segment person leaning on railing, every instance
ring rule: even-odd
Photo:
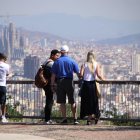
[[[82,64],[80,72],[80,76],[81,78],[83,77],[84,82],[82,86],[81,97],[81,106],[80,117],[81,119],[85,117],[86,116],[88,116],[87,123],[87,125],[91,125],[92,124],[91,121],[92,115],[95,114],[95,124],[97,124],[100,117],[100,113],[99,109],[97,93],[96,92],[96,87],[95,82],[97,75],[100,80],[104,81],[106,79],[103,79],[101,75],[99,73],[99,65],[96,61],[94,52],[93,51],[89,51],[87,55],[87,61]],[[95,80],[94,78],[95,76]]]
[[[69,50],[68,46],[67,45],[63,45],[61,48],[61,57],[57,59],[54,63],[50,72],[52,73],[51,81],[52,91],[55,92],[56,90],[57,97],[57,103],[59,103],[61,108],[61,110],[63,117],[64,120],[60,123],[63,124],[69,124],[67,123],[66,114],[66,94],[68,97],[69,104],[71,104],[71,108],[74,118],[74,123],[75,125],[78,124],[77,117],[77,113],[75,101],[74,94],[74,89],[73,76],[73,72],[78,73],[76,74],[80,73],[80,71],[76,63],[73,59],[68,56]],[[55,88],[54,83],[56,77],[57,81],[57,91]]]
[[[7,55],[4,53],[0,53],[0,97],[1,111],[2,113],[1,122],[5,123],[9,122],[8,121],[5,116],[6,108],[6,104],[5,106],[6,100],[6,76],[10,75],[9,74],[9,65],[4,62],[7,60]]]

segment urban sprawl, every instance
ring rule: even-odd
[[[57,39],[58,40],[49,41],[47,38],[38,36],[33,39],[28,38],[24,32],[21,33],[17,28],[16,30],[14,23],[10,23],[9,27],[5,26],[2,30],[0,34],[0,52],[5,52],[8,56],[8,60],[7,62],[10,66],[10,74],[7,78],[7,80],[21,81],[30,81],[34,80],[34,78],[39,68],[50,55],[52,49],[59,49],[63,44],[67,44],[70,47],[69,56],[74,59],[80,68],[83,62],[86,61],[86,56],[88,51],[93,50],[96,55],[96,59],[100,64],[100,72],[103,77],[108,81],[139,81],[140,77],[139,75],[140,69],[140,48],[139,50],[140,44],[127,44],[115,46],[106,44],[102,45],[98,44],[90,43],[86,41],[85,42],[75,41],[70,40],[70,41],[65,40],[61,41]],[[109,111],[113,111],[114,106],[117,110],[117,114],[122,115],[126,114],[132,118],[138,118],[140,115],[140,109],[139,105],[140,95],[139,93],[140,89],[139,85],[131,84],[101,84],[102,95],[99,101],[100,110],[103,110],[103,112]],[[20,101],[20,105],[16,108],[20,113],[24,108],[24,115],[30,116],[33,115],[41,115],[42,110],[45,105],[45,95],[43,89],[38,89],[32,84],[11,84],[10,82],[7,86],[7,93],[12,96],[12,99],[8,100],[7,103],[14,104]],[[80,97],[78,97],[78,88],[76,84],[75,89],[76,94],[75,94],[77,106],[79,109],[80,105]],[[58,107],[55,99],[54,109],[57,113]],[[105,117],[114,117],[111,115],[107,116],[103,113],[102,115]],[[77,80],[77,76],[75,74],[73,79]]]

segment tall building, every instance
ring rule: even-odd
[[[3,52],[7,54],[8,57],[8,61],[12,60],[11,59],[11,53],[10,49],[11,51],[10,47],[9,38],[9,34],[7,28],[7,26],[5,26],[4,33],[4,43]]]
[[[46,39],[41,39],[41,46],[42,46],[46,47],[47,45],[47,39],[45,38]]]
[[[3,29],[2,29],[0,41],[0,52],[3,52],[4,50],[4,44],[3,33]]]
[[[13,52],[13,50],[15,47],[16,36],[15,35],[15,27],[14,23],[10,23],[9,28],[9,40],[10,44],[11,52]]]
[[[10,62],[11,58],[11,51],[9,41],[9,32],[8,34],[7,43],[7,47],[5,51],[8,56],[7,60]]]
[[[28,46],[29,40],[28,42],[28,38],[26,38],[26,46]]]
[[[8,35],[7,26],[5,26],[4,31],[4,50],[3,51],[7,50],[5,48],[7,47]]]
[[[61,44],[59,40],[56,40],[56,48],[61,48]]]
[[[3,33],[3,29],[2,31],[0,41],[0,52],[1,54],[4,50],[4,46]]]
[[[134,54],[136,55],[132,55],[132,71],[135,75],[137,72],[140,72],[140,55],[138,54]]]
[[[24,59],[24,77],[31,78],[29,79],[34,79],[37,72],[39,68],[40,64],[40,59],[36,56],[31,57],[31,56],[32,55],[28,56]]]
[[[19,30],[16,30],[16,48],[19,49]]]
[[[26,39],[25,35],[22,35],[20,38],[20,48],[23,49],[26,47]]]
[[[2,41],[2,38],[0,38],[0,53],[2,53],[4,48],[4,45]]]

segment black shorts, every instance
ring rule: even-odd
[[[6,100],[6,87],[4,86],[0,86],[0,104],[5,104]]]
[[[63,79],[57,79],[57,88],[56,92],[57,96],[57,103],[66,103],[66,94],[68,97],[68,103],[70,104],[75,103],[75,101],[74,94],[75,96],[74,91],[74,86],[73,79],[65,79],[61,78]]]

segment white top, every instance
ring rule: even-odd
[[[9,74],[9,65],[3,62],[0,62],[0,86],[6,86],[6,75]]]
[[[86,64],[85,62],[84,73],[84,80],[87,81],[94,81],[94,79],[93,74],[89,71],[88,66],[87,62]],[[94,62],[94,72],[95,80],[97,77],[96,70],[97,66],[97,62]]]
[[[52,67],[52,66],[54,62],[55,61],[53,61],[49,59],[47,60],[43,63],[43,65],[47,65],[45,64],[49,61],[52,61],[48,63],[47,66]]]

